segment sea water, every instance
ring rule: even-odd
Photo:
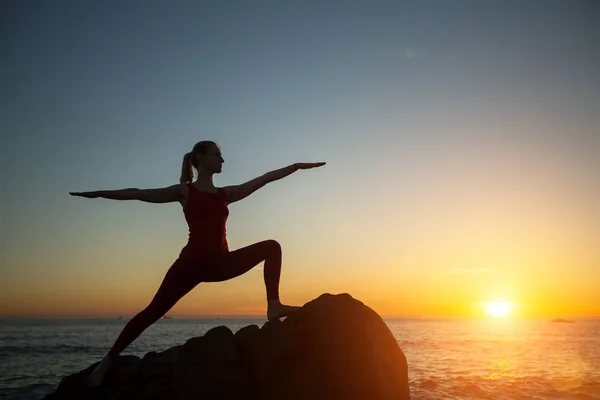
[[[574,399],[600,399],[600,320],[580,319],[570,323],[557,323],[546,320],[483,319],[479,320],[441,319],[413,319],[384,319],[408,359],[411,398],[419,400],[462,399]],[[55,388],[62,377],[79,371],[102,358],[128,319],[105,318],[101,319],[0,319],[0,399],[40,399]],[[265,319],[245,318],[175,318],[162,319],[148,329],[123,353],[141,356],[150,351],[162,351],[185,342],[189,338],[202,335],[213,327],[225,325],[234,332],[249,324],[263,325]]]

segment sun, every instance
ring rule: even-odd
[[[503,301],[490,302],[487,308],[487,313],[492,316],[497,317],[504,317],[508,315],[512,308],[512,303]]]

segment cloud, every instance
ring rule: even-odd
[[[420,58],[424,57],[427,53],[423,50],[414,48],[410,48],[404,49],[396,47],[389,47],[384,49],[382,54],[389,59],[398,60],[404,59],[409,61],[413,61]]]
[[[490,268],[456,268],[458,269],[453,269],[448,272],[451,274],[480,274],[490,272],[494,270]]]
[[[419,58],[423,57],[425,55],[425,51],[417,49],[409,49],[405,50],[404,55],[405,59],[410,61]]]
[[[411,60],[417,57],[417,53],[415,51],[411,50],[407,50],[406,52],[405,50],[405,57],[407,60]]]

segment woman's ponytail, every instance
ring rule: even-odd
[[[208,146],[217,146],[215,142],[211,141],[200,141],[194,145],[192,151],[184,155],[183,160],[182,169],[180,179],[180,183],[184,184],[191,183],[194,175],[193,168],[198,168],[198,165],[194,165],[193,156],[205,153]]]
[[[183,184],[191,183],[193,178],[192,154],[191,152],[190,153],[186,153],[183,158],[182,168],[181,173],[180,179],[180,183]]]

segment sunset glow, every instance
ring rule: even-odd
[[[512,308],[512,304],[510,302],[500,301],[496,301],[490,303],[487,308],[487,313],[494,317],[503,317],[507,316],[510,312]]]

